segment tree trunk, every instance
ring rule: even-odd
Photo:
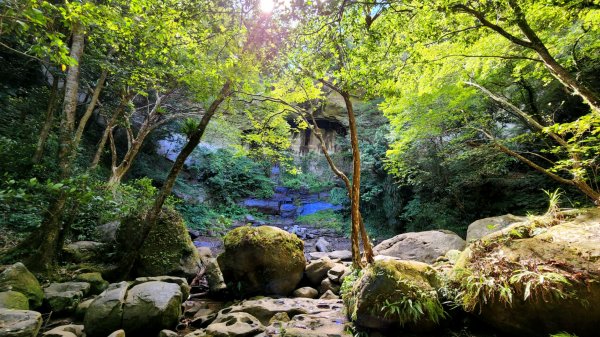
[[[128,150],[121,161],[118,166],[112,166],[111,175],[108,181],[108,185],[113,191],[121,182],[123,177],[126,175],[139,152],[142,146],[145,139],[149,133],[147,125],[144,125],[139,132],[137,137],[133,140],[132,145]],[[112,154],[116,156],[116,153]]]
[[[84,47],[84,30],[80,23],[74,23],[72,30],[72,41],[70,53],[70,57],[74,59],[76,63],[68,69],[65,85],[65,94],[61,119],[59,142],[60,146],[58,155],[59,159],[60,179],[66,179],[71,176],[74,157],[76,150],[73,145],[73,141],[79,86],[80,65]],[[62,247],[57,247],[62,229],[61,219],[67,200],[67,194],[61,191],[57,197],[50,204],[40,227],[31,239],[38,239],[36,250],[29,259],[28,266],[34,270],[46,270],[55,260],[57,253]]]
[[[41,161],[43,154],[45,145],[48,138],[54,122],[54,115],[57,107],[58,97],[58,91],[59,77],[55,75],[54,77],[45,118],[44,123],[40,132],[34,155],[32,159],[32,164],[37,164]]]
[[[93,159],[90,165],[90,170],[94,170],[98,165],[107,142],[109,138],[109,135],[113,127],[117,122],[118,120],[123,114],[127,105],[133,96],[133,95],[127,93],[122,99],[119,105],[111,117],[106,126]]]
[[[103,88],[108,74],[108,70],[103,70],[95,88],[94,89],[90,103],[88,105],[84,114],[80,120],[77,129],[75,133],[74,142],[74,147],[78,147],[82,136],[88,121],[92,114],[96,106],[101,92]]]
[[[146,215],[140,232],[140,236],[129,244],[128,251],[123,254],[119,268],[117,273],[124,278],[129,277],[138,257],[143,244],[156,222],[164,204],[167,198],[171,193],[174,184],[178,175],[182,169],[186,160],[200,142],[208,124],[215,113],[221,104],[232,92],[232,82],[227,80],[217,96],[205,113],[200,122],[197,129],[191,134],[186,144],[177,157],[152,207]]]

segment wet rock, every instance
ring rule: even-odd
[[[514,223],[526,221],[528,217],[519,216],[515,216],[511,214],[506,214],[506,215],[484,218],[471,223],[468,227],[466,241],[469,242],[480,239],[487,235],[492,233],[503,229]]]
[[[19,292],[13,291],[7,291],[3,292],[0,292],[0,308],[9,309],[25,310],[29,310],[29,299],[23,294]]]
[[[44,288],[45,302],[51,311],[57,314],[62,314],[74,312],[81,300],[90,291],[90,284],[86,282],[66,282],[64,283],[51,283],[48,287]]]
[[[311,287],[303,287],[298,289],[297,289],[293,292],[293,296],[296,297],[309,298],[313,299],[318,297],[318,291],[315,289]]]
[[[282,204],[280,208],[280,214],[282,218],[294,218],[297,214],[298,207],[292,204]]]
[[[429,231],[404,233],[382,242],[373,248],[376,255],[383,255],[396,257],[403,260],[410,260],[428,263],[432,263],[440,256],[444,255],[451,249],[462,250],[465,248],[466,242],[456,234],[449,231],[433,230]]]
[[[258,319],[248,313],[240,312],[236,313],[231,313],[222,315],[220,314],[206,329],[206,333],[215,337],[240,337],[253,336],[265,330],[264,327]]]
[[[321,237],[321,238],[318,239],[315,245],[315,247],[318,252],[327,252],[331,251],[331,245],[328,241]]]
[[[6,309],[0,309],[0,336],[7,337],[35,337],[38,333],[43,321],[40,313],[34,311]]]
[[[313,261],[306,266],[305,272],[306,276],[312,285],[320,285],[321,281],[325,278],[329,270],[335,266],[335,263],[328,258],[329,257],[325,257],[319,260]]]
[[[68,325],[59,326],[48,331],[42,334],[43,337],[80,337],[85,336],[84,331],[84,325],[79,325],[70,324]]]
[[[234,229],[225,236],[224,241],[225,251],[218,258],[218,263],[226,282],[232,285],[231,290],[245,295],[256,294],[271,294],[286,295],[294,290],[302,277],[306,261],[303,252],[303,242],[295,236],[288,233],[278,228],[269,226],[253,227],[244,226]]]
[[[29,301],[29,308],[35,309],[42,305],[42,302],[44,297],[44,293],[37,279],[22,263],[18,262],[4,270],[0,275],[0,291],[16,291],[25,295]]]
[[[123,329],[128,333],[140,335],[152,335],[163,329],[173,328],[177,324],[181,311],[182,295],[180,286],[176,284],[156,281],[151,281],[134,286],[128,290],[123,310]]]

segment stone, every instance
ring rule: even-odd
[[[280,211],[280,203],[277,201],[266,200],[256,199],[244,199],[244,205],[247,209],[251,209],[264,214],[279,215]]]
[[[244,221],[247,223],[251,223],[251,224],[255,222],[256,220],[252,215],[248,214],[246,216],[245,214]]]
[[[139,335],[150,335],[155,334],[164,329],[174,328],[178,322],[181,311],[182,295],[180,286],[176,284],[156,281],[151,281],[136,285],[128,290],[123,311],[123,328],[128,334]]]
[[[339,284],[341,283],[341,277],[350,270],[347,267],[340,263],[336,263],[327,273],[327,277],[333,282]]]
[[[77,241],[71,243],[64,246],[63,252],[67,259],[73,262],[79,263],[88,262],[95,262],[103,260],[104,254],[105,244],[100,242],[90,241]]]
[[[320,237],[315,244],[315,247],[318,252],[327,252],[331,251],[331,245],[328,241],[321,237]]]
[[[85,317],[85,314],[88,309],[95,298],[91,298],[80,302],[75,310],[75,317],[81,320]]]
[[[109,282],[103,279],[102,275],[98,272],[90,272],[88,273],[84,273],[76,275],[74,279],[76,281],[86,282],[90,284],[90,293],[95,295],[99,294],[108,288]]]
[[[120,330],[115,331],[111,333],[108,337],[126,337],[126,334],[124,330],[120,329]]]
[[[311,252],[307,254],[310,260],[312,260],[312,261],[321,259],[325,257],[328,257],[328,253],[324,252]]]
[[[235,313],[231,313],[218,316],[206,329],[206,333],[215,337],[238,337],[254,336],[260,332],[264,331],[264,327],[258,319],[248,313],[240,312]]]
[[[527,221],[527,217],[521,216],[517,216],[510,214],[505,215],[485,218],[475,221],[468,226],[466,240],[469,243],[475,240],[479,240],[485,236],[497,231],[501,230],[515,223]]]
[[[104,337],[121,328],[122,327],[123,309],[129,283],[127,282],[113,283],[89,305],[84,317],[84,324],[88,337]]]
[[[64,283],[51,283],[48,287],[44,288],[45,302],[49,309],[56,314],[66,314],[74,312],[81,300],[90,291],[90,284],[86,282],[66,282]]]
[[[178,335],[177,333],[171,330],[164,329],[159,332],[158,337],[177,337]]]
[[[313,299],[318,297],[318,291],[315,289],[311,287],[301,287],[303,288],[296,289],[293,293],[294,297],[311,298]]]
[[[337,250],[339,251],[335,251],[328,253],[328,257],[333,260],[350,261],[352,261],[352,253],[348,250]]]
[[[43,321],[41,314],[35,311],[7,309],[0,309],[0,336],[5,337],[35,337],[38,333]]]
[[[313,261],[306,266],[305,273],[307,278],[312,285],[320,285],[321,281],[325,278],[329,270],[335,266],[335,263],[328,258],[329,257],[325,257],[319,260]]]
[[[113,221],[96,227],[96,236],[100,242],[107,243],[111,244],[116,242],[116,235],[121,223],[117,220],[118,221]]]
[[[212,252],[209,247],[198,247],[196,248],[200,259],[203,265],[205,265],[208,260],[213,258]]]
[[[376,255],[383,255],[395,257],[404,260],[410,260],[428,263],[433,263],[439,256],[443,256],[451,249],[462,250],[465,248],[466,242],[456,234],[450,231],[434,230],[429,231],[404,233],[384,241],[373,248]]]
[[[306,262],[303,251],[304,245],[298,237],[276,227],[267,226],[255,227],[243,226],[230,231],[224,238],[224,246],[225,250],[218,258],[218,262],[226,283],[231,285],[230,290],[244,296],[255,294],[268,295],[268,294],[285,295],[293,291],[302,278]]]
[[[340,298],[340,297],[330,290],[326,290],[320,297],[320,299],[327,299],[331,300],[331,299],[335,300]]]
[[[185,278],[172,276],[156,276],[154,277],[139,277],[135,279],[131,286],[135,286],[135,285],[143,283],[152,281],[156,281],[176,284],[179,286],[182,294],[182,299],[184,300],[188,298],[191,290],[190,286]]]
[[[201,235],[200,231],[191,229],[188,228],[187,230],[191,240],[195,240],[197,238],[201,236]]]
[[[297,214],[298,208],[298,207],[293,204],[289,204],[285,203],[287,204],[282,204],[280,208],[280,214],[282,218],[286,219],[291,218],[295,218]]]
[[[321,283],[319,287],[319,293],[322,294],[328,291],[330,291],[334,293],[335,294],[339,294],[340,288],[340,284],[334,283],[328,278],[324,278]]]
[[[25,310],[29,310],[29,299],[23,294],[19,292],[15,291],[5,291],[0,293],[0,308],[9,309]]]
[[[452,271],[452,284],[458,287],[453,290],[465,293],[461,302],[464,309],[478,315],[481,320],[509,335],[545,336],[563,331],[579,336],[598,336],[597,322],[600,314],[600,208],[571,211],[561,215],[565,219],[553,218],[549,215],[534,217],[524,222],[515,223],[499,231],[492,233],[473,243],[461,254]],[[481,278],[490,284],[506,284],[506,289],[492,288],[485,291],[494,295],[495,301],[482,301],[483,296],[474,296],[470,290],[478,286],[472,282]],[[500,296],[501,292],[513,294],[510,305]],[[529,286],[530,290],[526,297],[525,291]]]
[[[29,308],[34,309],[41,306],[44,298],[44,293],[37,279],[22,263],[18,262],[5,269],[0,275],[0,291],[15,291],[23,294],[29,299]]]
[[[183,219],[179,213],[169,208],[164,208],[160,214],[156,224],[152,229],[144,243],[134,270],[136,276],[159,276],[168,275],[189,278],[195,277],[200,268],[200,260],[197,250],[189,236]],[[118,251],[127,252],[131,239],[139,233],[143,220],[140,215],[124,218],[117,234]]]
[[[59,326],[48,331],[42,334],[43,337],[84,337],[84,325],[80,325],[70,324],[68,325]]]
[[[343,295],[349,317],[360,327],[378,330],[389,330],[403,327],[414,332],[424,333],[435,329],[445,313],[436,291],[440,286],[436,271],[427,264],[415,261],[380,260],[375,262],[364,269],[362,273],[353,283],[349,291]],[[412,306],[392,305],[396,303],[407,303],[409,300]],[[413,306],[418,304],[422,311],[414,311]]]
[[[209,291],[213,293],[219,293],[225,290],[227,287],[224,278],[216,258],[211,258],[206,260],[204,264],[206,279],[209,287]]]

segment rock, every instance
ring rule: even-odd
[[[108,288],[91,303],[84,316],[84,324],[88,337],[104,337],[121,328],[123,313],[123,309],[129,284],[126,282],[119,282],[121,283],[110,284]]]
[[[252,215],[248,214],[246,216],[245,214],[244,220],[246,223],[250,223],[251,224],[255,222],[256,222],[256,220]]]
[[[464,240],[454,233],[449,231],[432,230],[430,231],[404,233],[382,242],[373,248],[376,255],[383,255],[395,257],[405,260],[410,260],[428,263],[433,263],[439,256],[443,256],[451,249],[463,250],[466,244]]]
[[[503,229],[514,223],[527,221],[527,217],[519,216],[515,216],[511,214],[506,214],[506,215],[484,218],[471,223],[468,227],[466,241],[471,242],[475,240],[478,240],[487,235],[492,233]]]
[[[116,243],[116,235],[121,223],[117,220],[118,221],[113,221],[100,226],[96,227],[96,236],[100,242],[107,243]]]
[[[264,331],[264,327],[258,319],[247,313],[241,312],[231,313],[218,316],[206,329],[206,333],[215,337],[233,337],[240,336],[238,337],[254,336],[260,332]]]
[[[75,280],[89,283],[90,287],[90,293],[95,295],[99,294],[104,291],[108,287],[109,283],[103,279],[101,274],[97,272],[91,272],[89,273],[85,273],[75,276]]]
[[[334,293],[335,294],[339,294],[340,289],[340,285],[332,282],[329,278],[324,278],[326,279],[323,279],[319,287],[319,293],[323,294],[324,293],[328,291],[330,291]]]
[[[205,274],[206,278],[209,288],[210,292],[217,293],[221,292],[227,288],[225,283],[224,278],[216,258],[206,259],[204,266],[205,268]]]
[[[91,298],[84,301],[82,301],[78,304],[76,309],[75,310],[75,317],[81,320],[85,317],[85,314],[88,309],[95,298]]]
[[[170,275],[191,278],[195,277],[200,267],[200,260],[198,253],[189,236],[182,217],[176,211],[165,207],[160,214],[157,222],[144,242],[135,270],[136,276],[155,276]],[[124,218],[117,234],[118,250],[127,253],[130,240],[139,233],[142,219],[138,216]]]
[[[82,298],[90,291],[90,284],[86,282],[66,282],[64,283],[51,283],[48,287],[44,288],[45,302],[52,312],[58,314],[70,313],[74,312]]]
[[[159,332],[158,337],[178,337],[178,334],[175,332],[170,330],[164,329]]]
[[[335,251],[328,253],[328,257],[333,260],[338,260],[338,259],[342,261],[352,261],[352,254],[350,251],[346,250],[337,250],[339,251]]]
[[[0,336],[5,337],[35,337],[38,333],[43,321],[40,313],[34,311],[7,309],[0,309]]]
[[[565,214],[565,219],[560,221],[549,216],[534,217],[526,222],[512,224],[473,243],[463,252],[454,266],[452,282],[463,295],[459,300],[465,310],[472,311],[488,324],[510,335],[544,336],[564,331],[580,336],[598,336],[597,322],[600,315],[600,209],[580,210],[576,217]],[[475,280],[484,280],[486,293],[475,294],[473,290],[481,286]],[[502,288],[489,285],[504,284]],[[489,300],[489,296],[493,296],[494,300]]]
[[[132,286],[143,283],[152,281],[156,281],[176,284],[179,286],[181,291],[183,300],[187,299],[190,293],[191,289],[186,279],[184,278],[172,276],[157,276],[153,277],[140,277],[136,278],[132,285]]]
[[[254,210],[261,213],[273,215],[279,215],[280,211],[280,205],[279,201],[264,200],[256,199],[246,199],[244,202],[244,207]]]
[[[227,283],[233,285],[230,289],[246,295],[253,294],[270,294],[285,295],[293,291],[302,278],[306,262],[303,252],[303,242],[294,235],[288,233],[276,227],[267,226],[255,227],[244,226],[234,229],[225,236],[224,241],[225,251],[218,258],[218,263]]]
[[[6,291],[4,292],[0,292],[0,308],[9,309],[25,310],[29,310],[29,299],[23,294],[19,292],[13,291]]]
[[[84,336],[84,325],[78,325],[70,324],[68,325],[59,326],[48,331],[42,334],[43,337],[80,337]]]
[[[120,329],[120,330],[115,331],[111,333],[108,337],[126,337],[126,334],[124,330]]]
[[[401,261],[389,260],[387,261],[376,261],[363,270],[362,274],[353,282],[347,278],[345,282],[352,282],[352,287],[343,297],[349,315],[356,325],[367,328],[379,330],[389,330],[404,327],[417,332],[425,332],[433,329],[445,313],[436,291],[439,285],[435,271],[427,264],[415,261]],[[419,305],[421,308],[420,312],[414,309],[415,305]]]
[[[4,270],[0,275],[0,291],[15,291],[23,294],[29,299],[29,308],[34,309],[42,305],[44,293],[37,279],[22,263],[18,262]]]
[[[303,288],[296,289],[293,293],[294,297],[311,298],[313,299],[318,297],[318,291],[315,289],[311,287],[301,287]]]
[[[63,252],[67,258],[71,261],[78,263],[99,261],[103,260],[104,256],[104,252],[105,244],[103,243],[92,241],[76,241],[78,242],[73,242],[67,245],[63,248]]]
[[[351,337],[350,328],[344,323],[345,321],[337,317],[330,317],[326,315],[305,315],[301,314],[293,317],[291,321],[283,326],[286,337]]]
[[[207,260],[213,258],[212,251],[207,247],[198,247],[196,248],[200,259],[203,265],[205,265]]]
[[[324,252],[311,252],[307,254],[309,255],[310,260],[317,260],[321,259],[325,257],[328,257],[328,253]]]
[[[328,258],[329,257],[325,257],[319,260],[313,261],[306,266],[305,272],[306,276],[312,285],[320,285],[321,281],[325,278],[329,270],[335,266],[335,263]]]
[[[158,333],[161,330],[175,327],[181,314],[182,293],[179,285],[173,283],[169,283],[156,281],[145,282],[134,286],[128,291],[123,310],[123,328],[128,334],[139,335],[150,335]]]
[[[445,257],[451,264],[455,264],[460,256],[461,252],[462,251],[456,250],[451,250],[446,253]]]
[[[292,204],[282,204],[280,208],[280,214],[283,219],[292,218],[296,217],[297,213],[298,207]]]
[[[315,245],[316,250],[319,252],[329,252],[331,249],[331,245],[328,241],[321,237],[320,237],[317,241]]]
[[[331,299],[335,300],[340,298],[340,297],[330,290],[327,290],[321,295],[320,299]]]
[[[195,240],[197,238],[201,236],[201,234],[198,230],[188,229],[187,230],[191,240]]]
[[[333,282],[339,284],[341,283],[341,279],[343,275],[349,271],[347,267],[340,263],[333,265],[333,267],[327,272],[327,277]]]

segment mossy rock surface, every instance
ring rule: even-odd
[[[18,262],[4,270],[0,275],[0,291],[10,291],[10,290],[19,292],[25,295],[29,300],[29,307],[33,309],[40,307],[42,305],[44,297],[44,293],[40,284],[37,279],[22,263]]]
[[[9,309],[25,310],[29,310],[29,301],[27,297],[23,294],[19,292],[13,291],[6,291],[4,292],[0,292],[0,308]]]
[[[458,301],[467,311],[471,311],[496,328],[512,335],[544,336],[564,331],[580,336],[597,336],[597,324],[600,319],[600,209],[583,210],[577,217],[557,221],[544,217],[533,218],[526,222],[513,225],[473,243],[460,256],[451,274],[451,286],[459,294]]]
[[[141,249],[139,258],[135,268],[135,276],[158,276],[169,275],[190,278],[195,276],[200,266],[200,259],[196,249],[189,236],[183,219],[179,213],[169,208],[164,208]],[[144,220],[142,216],[124,218],[117,234],[117,241],[121,251],[127,250],[129,242],[141,233],[141,227]]]
[[[306,262],[303,250],[305,245],[297,236],[275,227],[267,226],[254,227],[244,226],[230,231],[224,238],[224,245],[225,251],[217,258],[226,282],[232,291],[236,292],[240,295],[268,294],[285,295],[293,291],[302,278]]]
[[[109,282],[103,279],[101,273],[97,272],[91,272],[87,273],[83,273],[76,276],[75,280],[89,283],[91,287],[89,292],[92,294],[99,294],[108,288]]]
[[[439,284],[436,272],[427,264],[415,261],[379,260],[363,270],[357,278],[349,276],[345,279],[343,287],[343,297],[350,319],[355,322],[358,326],[385,331],[402,327],[417,332],[422,332],[434,330],[439,320],[443,318],[444,312],[436,291]]]

